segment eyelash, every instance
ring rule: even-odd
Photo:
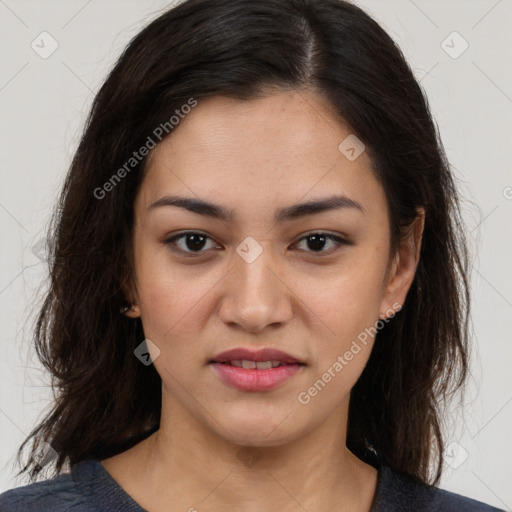
[[[323,232],[311,232],[301,238],[297,243],[297,244],[316,235],[325,237],[325,238],[335,242],[339,245],[332,250],[328,251],[320,250],[322,251],[304,251],[308,253],[322,255],[328,255],[344,245],[351,245],[351,243],[344,239],[338,236]],[[168,246],[174,245],[177,240],[184,238],[188,235],[200,235],[208,239],[213,240],[213,239],[204,233],[196,231],[190,231],[181,233],[166,240],[163,243]],[[171,251],[176,252],[187,257],[196,257],[206,250],[192,251],[188,251],[178,248],[179,249],[170,248]]]

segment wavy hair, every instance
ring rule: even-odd
[[[374,452],[391,468],[422,482],[438,484],[442,472],[443,436],[442,404],[457,391],[463,391],[468,369],[469,263],[457,189],[428,101],[398,45],[365,11],[345,0],[187,0],[159,15],[130,41],[95,97],[48,231],[50,282],[36,322],[34,340],[38,357],[51,375],[54,400],[50,411],[26,438],[16,454],[19,465],[25,446],[31,441],[30,456],[20,471],[35,479],[42,468],[33,457],[44,441],[57,451],[54,473],[88,458],[104,459],[125,451],[159,428],[161,401],[161,380],[153,365],[143,366],[133,353],[144,337],[141,323],[118,312],[129,299],[124,292],[133,268],[131,253],[135,197],[144,176],[146,156],[106,193],[97,193],[159,126],[188,101],[221,94],[246,101],[279,90],[311,89],[328,99],[333,109],[365,145],[388,202],[392,250],[396,250],[419,208],[424,208],[426,217],[418,269],[401,312],[378,333],[371,357],[351,393],[346,446],[358,456]]]

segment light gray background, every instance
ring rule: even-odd
[[[460,182],[471,245],[475,257],[472,283],[474,346],[470,379],[464,416],[455,413],[448,424],[448,452],[441,487],[511,510],[512,495],[510,462],[512,458],[512,354],[511,341],[512,275],[511,271],[512,235],[510,224],[512,207],[511,145],[512,77],[512,2],[508,0],[361,0],[357,2],[378,20],[401,47],[427,94],[450,160]],[[44,254],[39,250],[51,209],[76,145],[89,105],[102,80],[131,37],[170,3],[164,0],[122,1],[76,0],[56,1],[0,0],[1,50],[0,102],[1,108],[1,160],[0,219],[1,226],[0,325],[0,492],[26,482],[14,479],[13,460],[16,449],[35,424],[51,398],[47,379],[30,346],[30,323],[37,308],[36,293],[45,276]],[[58,49],[44,60],[30,46],[44,30],[58,42]],[[456,59],[445,52],[459,53],[465,42],[451,33],[457,31],[470,47]]]

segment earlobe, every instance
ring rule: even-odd
[[[393,306],[384,312],[379,313],[379,319],[382,320],[387,320],[395,316],[397,312],[399,312],[402,308],[402,304],[396,303],[394,303]]]
[[[137,304],[131,304],[120,308],[120,313],[130,318],[136,318],[140,317],[140,310]]]

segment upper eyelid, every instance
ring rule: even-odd
[[[347,242],[348,243],[346,235],[331,233],[326,231],[318,230],[313,230],[300,235],[297,241],[300,241],[304,238],[314,235],[323,235],[331,237],[335,237]],[[198,234],[206,237],[217,242],[215,238],[201,231],[185,231],[166,238],[164,241],[166,243],[172,241],[189,234]]]
[[[301,242],[305,238],[315,235],[323,235],[340,245],[348,245],[352,244],[347,239],[345,235],[331,233],[326,231],[318,230],[313,230],[300,235],[296,242],[294,244]],[[169,237],[164,240],[164,244],[169,244],[176,241],[185,236],[191,234],[196,234],[201,235],[211,240],[220,245],[220,243],[213,237],[201,231],[185,231]],[[199,254],[202,252],[206,252],[201,250],[196,252],[192,251],[183,251],[190,254]],[[320,253],[328,251],[317,251]]]

